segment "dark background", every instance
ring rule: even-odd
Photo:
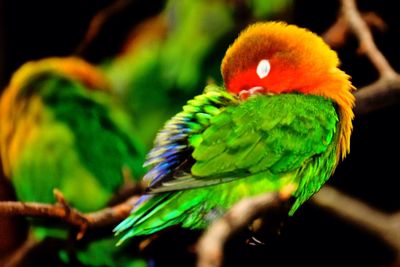
[[[320,266],[382,266],[390,264],[393,256],[390,250],[378,239],[316,207],[307,202],[283,227],[279,236],[267,241],[264,246],[244,246],[244,231],[233,238],[227,247],[225,257],[227,266],[291,266],[295,265]],[[105,0],[93,1],[32,1],[12,0],[0,2],[0,86],[4,87],[13,71],[28,60],[57,55],[62,56],[74,53],[82,40],[91,19],[96,12],[113,2]],[[369,114],[357,117],[354,122],[354,132],[352,138],[351,153],[338,168],[334,176],[329,180],[329,184],[384,211],[392,212],[400,209],[399,183],[400,177],[398,171],[400,144],[398,126],[400,106],[393,106]],[[125,9],[109,19],[96,39],[82,55],[90,61],[96,63],[116,53],[129,29],[138,22],[162,9],[163,1],[133,1]],[[385,32],[373,30],[376,43],[395,69],[400,70],[400,21],[394,1],[380,1],[366,0],[359,3],[361,10],[376,12],[387,24]],[[158,266],[182,265],[191,267],[194,263],[195,255],[186,248],[194,242],[199,234],[195,232],[178,230],[167,234],[154,243],[144,252]],[[294,2],[292,22],[321,34],[334,23],[339,7],[338,1],[299,0]],[[342,62],[342,68],[353,77],[353,83],[359,88],[372,82],[378,78],[376,71],[365,57],[357,52],[357,41],[351,36],[345,46],[337,49]]]

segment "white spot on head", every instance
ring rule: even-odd
[[[256,71],[256,72],[260,79],[262,79],[266,77],[269,73],[271,68],[269,61],[266,59],[262,59],[258,64]]]

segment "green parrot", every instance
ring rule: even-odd
[[[66,58],[50,58],[27,63],[15,72],[0,101],[0,147],[2,168],[14,186],[18,200],[45,203],[55,202],[53,191],[56,188],[60,190],[69,204],[83,212],[94,211],[106,206],[112,197],[124,183],[124,173],[139,179],[144,173],[143,163],[145,155],[143,145],[133,137],[130,118],[113,98],[107,81],[95,67],[78,58],[70,57]]]
[[[115,228],[117,234],[124,233],[121,242],[133,236],[148,235],[174,225],[192,229],[203,229],[212,221],[242,199],[268,192],[279,192],[285,200],[292,200],[289,215],[293,215],[295,211],[321,187],[333,173],[337,165],[349,152],[354,103],[353,88],[348,75],[338,68],[339,60],[336,53],[327,46],[320,37],[308,30],[281,22],[255,23],[243,31],[227,51],[221,65],[224,86],[209,85],[203,93],[188,101],[181,112],[170,119],[156,137],[153,149],[149,152],[146,164],[150,169],[144,177],[149,183],[148,191],[135,206],[130,215]]]

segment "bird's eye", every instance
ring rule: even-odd
[[[256,72],[260,79],[264,78],[269,74],[271,66],[270,65],[269,61],[265,59],[262,59],[258,64],[256,71]]]

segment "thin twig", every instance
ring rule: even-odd
[[[102,29],[104,25],[109,19],[111,17],[119,12],[131,4],[133,0],[116,0],[111,4],[98,12],[92,19],[90,23],[87,31],[82,41],[78,46],[75,52],[78,55],[83,53],[89,46],[98,35]]]
[[[341,10],[345,19],[347,20],[352,32],[356,35],[360,42],[362,49],[379,72],[381,77],[393,78],[397,76],[397,74],[390,65],[386,59],[377,47],[374,41],[370,30],[368,26],[361,16],[358,10],[356,5],[355,0],[341,0],[342,8]]]
[[[278,207],[281,203],[278,194],[269,193],[267,194],[242,200],[236,204],[220,219],[211,224],[207,231],[201,237],[197,244],[198,260],[198,267],[215,267],[220,266],[223,259],[223,247],[228,238],[237,231],[247,225],[258,215],[270,209]]]
[[[400,256],[400,213],[388,214],[373,208],[364,203],[333,188],[325,185],[310,201],[328,211],[336,216],[343,218],[346,222],[350,222],[367,231],[379,237],[384,241]]]
[[[133,207],[139,198],[139,195],[136,195],[117,205],[110,207],[94,212],[85,215],[88,222],[88,227],[93,228],[98,227],[102,227],[116,224],[127,217],[130,213]]]
[[[322,34],[322,38],[333,48],[335,49],[343,46],[346,41],[351,29],[350,29],[348,21],[344,17],[341,12],[336,21],[326,32]],[[365,22],[369,27],[375,28],[382,32],[386,30],[387,26],[383,19],[374,12],[364,12],[359,14]]]
[[[348,24],[347,22],[341,14],[340,16],[338,16],[334,24],[331,25],[327,31],[323,33],[321,37],[323,38],[325,42],[329,44],[333,49],[343,46],[347,38],[347,37],[349,30]]]

